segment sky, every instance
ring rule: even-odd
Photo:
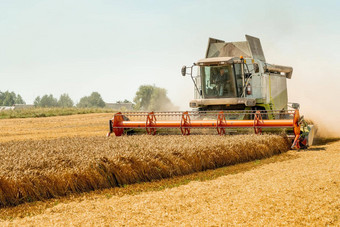
[[[133,1],[95,0],[0,0],[0,91],[13,91],[20,94],[27,103],[32,103],[37,96],[52,94],[57,97],[66,92],[76,102],[93,91],[99,92],[107,103],[125,99],[132,100],[140,85],[150,84],[167,89],[169,97],[176,106],[183,110],[190,109],[188,103],[193,97],[194,87],[190,77],[182,77],[180,71],[183,65],[191,66],[194,61],[204,58],[209,37],[230,41],[245,41],[244,35],[248,34],[260,38],[266,59],[268,63],[290,66],[294,68],[292,79],[288,81],[289,102],[300,102],[302,112],[308,117],[319,120],[326,126],[328,131],[340,134],[340,100],[340,1],[332,0],[315,1],[311,0],[259,1],[234,1],[180,0],[164,1],[139,0]]]

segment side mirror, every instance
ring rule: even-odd
[[[298,103],[292,103],[292,108],[295,109],[299,109],[300,108],[300,104]]]
[[[181,68],[181,72],[182,76],[185,76],[186,74],[186,66],[184,66]]]

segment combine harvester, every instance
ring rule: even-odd
[[[110,129],[108,136],[112,133],[119,137],[128,131],[144,128],[148,134],[155,135],[157,131],[163,128],[180,128],[182,135],[190,135],[192,129],[201,128],[215,128],[219,135],[238,133],[248,133],[252,127],[256,134],[268,132],[273,133],[280,133],[284,131],[292,142],[292,148],[299,149],[312,145],[315,130],[313,125],[308,125],[304,119],[299,113],[299,104],[295,103],[288,104],[287,80],[292,78],[292,67],[269,64],[265,59],[259,38],[246,35],[246,41],[240,42],[227,42],[211,38],[209,40],[205,58],[188,67],[182,66],[182,76],[190,75],[193,81],[195,91],[194,95],[195,99],[190,102],[190,106],[194,110],[189,112],[145,112],[115,113],[113,119],[109,121]],[[193,77],[193,67],[197,67],[198,75]]]

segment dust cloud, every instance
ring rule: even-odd
[[[161,106],[161,110],[160,108],[159,111],[179,111],[180,109],[180,107],[175,105],[170,101],[165,103],[160,103],[157,105]],[[159,102],[161,102],[160,100]]]
[[[322,101],[316,98],[314,104],[310,103],[307,101],[302,101],[301,104],[306,106],[302,107],[300,112],[304,115],[305,119],[312,120],[317,129],[317,136],[322,137],[340,137],[340,129],[339,106],[334,106],[330,105],[329,101],[325,101],[322,103]],[[315,105],[315,104],[315,103],[321,102],[321,105]]]
[[[156,111],[178,111],[179,109],[179,107],[174,105],[172,101],[166,96],[160,96],[156,98],[152,97],[151,98],[150,103],[149,110]]]
[[[288,81],[288,86],[289,100],[292,102],[299,102],[301,107],[300,113],[305,116],[305,119],[311,119],[317,126],[319,135],[325,137],[340,137],[340,106],[339,102],[340,92],[340,76],[339,78],[340,67],[336,64],[331,64],[329,58],[318,57],[310,55],[300,59],[295,56],[296,62],[291,64],[294,69],[292,80]]]

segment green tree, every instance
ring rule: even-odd
[[[82,108],[86,108],[91,107],[91,104],[89,102],[89,97],[87,96],[83,96],[85,97],[82,97],[77,105],[77,107]]]
[[[21,95],[18,94],[15,100],[15,104],[26,104],[26,103],[21,96]]]
[[[58,106],[58,102],[56,98],[54,98],[52,94],[48,95],[44,95],[41,99],[39,96],[35,99],[34,104],[35,106],[40,107],[56,107]]]
[[[40,106],[40,102],[41,100],[40,96],[37,96],[34,101],[34,103],[35,107],[39,107]]]
[[[0,106],[3,106],[3,102],[5,98],[5,93],[0,91]]]
[[[137,92],[133,101],[135,102],[135,109],[140,110],[149,110],[151,98],[151,96],[155,87],[156,86],[147,85],[143,85],[141,86],[140,86]]]
[[[105,107],[105,103],[102,98],[100,94],[97,92],[92,92],[92,93],[89,97],[89,102],[95,107],[103,107],[101,108]]]
[[[17,95],[13,92],[5,91],[7,92],[1,92],[0,90],[0,107],[1,105],[6,106],[13,106],[15,104],[25,104],[24,100],[22,98],[19,94]]]
[[[58,102],[58,106],[61,107],[72,107],[74,106],[74,102],[72,100],[69,96],[69,95],[65,93],[66,94],[62,94],[59,99]]]
[[[5,97],[3,101],[2,105],[7,106],[13,106],[15,103],[15,97],[16,99],[14,92],[7,92],[9,91],[5,92]]]
[[[82,97],[77,105],[77,107],[83,108],[100,107],[102,108],[105,107],[105,103],[102,98],[100,94],[97,92],[92,92],[90,96],[88,96]]]
[[[171,102],[171,100],[167,97],[167,93],[166,89],[157,87],[153,85],[143,85],[139,87],[138,91],[137,91],[134,99],[135,105],[135,109],[139,110],[150,111],[157,111],[174,110],[175,108]]]

